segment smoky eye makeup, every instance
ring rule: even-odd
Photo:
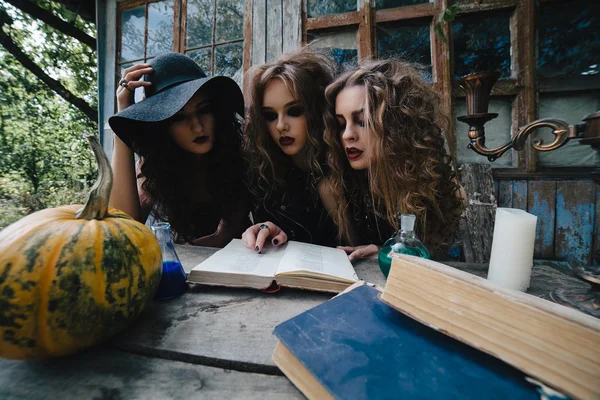
[[[275,112],[271,111],[263,111],[263,117],[269,122],[275,121],[277,119],[277,115]]]
[[[206,102],[205,103],[199,104],[196,108],[195,112],[197,115],[201,115],[210,113],[212,112],[212,108],[210,103]]]
[[[304,107],[300,105],[290,107],[287,111],[287,114],[292,117],[299,117],[303,115],[304,113]]]

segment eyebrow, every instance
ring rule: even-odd
[[[284,108],[288,108],[297,105],[301,105],[301,102],[298,100],[294,100],[284,105]],[[270,110],[273,108],[271,107],[264,107],[263,105],[262,110]]]
[[[359,109],[361,110],[354,111],[350,114],[354,117],[357,117],[364,113],[364,109]],[[339,118],[344,118],[344,116],[340,114],[336,114],[336,117]]]

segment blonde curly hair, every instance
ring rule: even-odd
[[[417,218],[416,232],[433,252],[454,236],[464,206],[457,196],[459,189],[451,159],[445,149],[445,141],[439,124],[442,119],[438,108],[439,98],[429,83],[425,81],[411,64],[396,60],[368,60],[360,63],[358,67],[345,73],[328,86],[326,90],[327,107],[324,140],[329,147],[328,162],[330,170],[329,183],[334,205],[332,216],[338,227],[339,236],[352,243],[353,235],[349,212],[349,207],[381,215],[390,226],[398,229],[398,215],[403,214],[415,214]],[[365,130],[370,133],[368,141],[372,147],[370,165],[367,171],[355,171],[350,167],[340,136],[340,129],[335,113],[335,103],[338,95],[345,87],[364,86],[366,90],[364,108]],[[369,205],[364,198],[370,198]]]

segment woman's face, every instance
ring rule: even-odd
[[[273,79],[267,85],[265,89],[262,109],[262,113],[266,121],[269,133],[273,140],[282,150],[287,155],[293,158],[296,156],[301,157],[302,151],[307,141],[307,124],[304,106],[296,99],[292,95],[281,79]]]
[[[371,151],[370,140],[373,133],[365,128],[364,110],[365,104],[365,86],[353,86],[344,88],[336,97],[335,106],[335,112],[339,127],[339,132],[341,143],[351,167],[356,170],[362,170],[369,167],[371,158]]]
[[[206,94],[199,91],[193,96],[179,112],[172,117],[169,132],[172,138],[179,147],[188,152],[196,154],[207,154],[212,148],[214,144],[215,131],[214,133],[215,119],[212,111],[212,107]]]

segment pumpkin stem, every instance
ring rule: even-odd
[[[98,165],[98,176],[96,181],[89,192],[87,200],[83,208],[77,212],[76,219],[84,219],[88,220],[97,219],[101,220],[107,216],[108,212],[108,203],[112,189],[113,179],[112,169],[105,153],[95,135],[88,135],[87,138],[95,155]]]

